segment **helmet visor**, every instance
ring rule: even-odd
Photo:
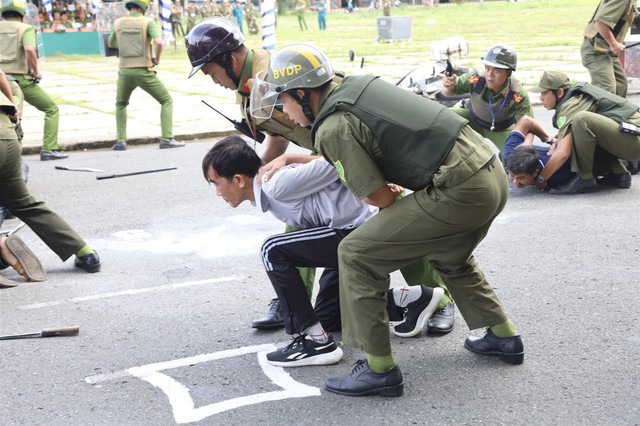
[[[265,70],[257,73],[251,90],[250,101],[250,115],[259,119],[267,119],[271,118],[274,108],[283,106],[279,98],[279,96],[282,91],[282,87],[278,85],[265,81],[267,71]]]

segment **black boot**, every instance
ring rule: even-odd
[[[270,303],[268,312],[262,317],[252,322],[252,327],[258,329],[275,329],[279,328],[284,327],[284,322],[280,307],[280,303],[278,298],[274,298]]]

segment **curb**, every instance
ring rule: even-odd
[[[101,140],[86,142],[69,143],[60,145],[61,151],[68,152],[83,150],[107,148],[110,149],[114,143],[113,139]],[[206,139],[221,138],[232,135],[242,135],[241,133],[231,130],[225,131],[216,131],[187,134],[183,134],[175,135],[176,139],[183,141]],[[158,137],[147,137],[143,138],[134,138],[127,140],[127,145],[132,146],[156,144],[160,141]],[[22,151],[22,155],[30,155],[39,154],[41,150],[42,146],[23,146]]]

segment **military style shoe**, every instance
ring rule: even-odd
[[[101,265],[99,257],[97,253],[93,252],[76,258],[73,264],[77,267],[85,270],[86,272],[93,273],[99,272],[101,268]]]
[[[112,146],[112,150],[121,151],[123,151],[127,149],[127,146],[126,141],[116,141],[116,143]]]
[[[597,183],[609,186],[625,189],[630,188],[632,183],[632,178],[630,172],[616,174],[610,173],[601,178],[597,180]]]
[[[427,332],[430,334],[446,334],[452,331],[454,327],[455,315],[455,305],[452,301],[444,306],[441,310],[437,311],[432,315],[427,324]]]
[[[570,195],[586,193],[592,193],[596,191],[597,187],[596,182],[594,178],[588,180],[584,180],[577,176],[575,176],[565,183],[559,186],[550,189],[549,194],[558,195]]]
[[[252,327],[258,329],[275,329],[279,328],[284,327],[284,322],[280,307],[280,303],[278,298],[274,298],[270,303],[268,312],[262,317],[252,322]]]
[[[388,397],[398,397],[403,395],[403,377],[398,365],[387,372],[383,373],[376,373],[371,370],[366,360],[358,360],[351,373],[344,376],[329,378],[325,380],[325,389],[331,392],[343,395],[352,396],[378,395]]]
[[[485,335],[482,337],[468,336],[464,344],[467,349],[475,353],[492,356],[497,356],[504,362],[512,364],[522,364],[524,359],[524,351],[522,339],[520,335],[506,338],[501,338],[492,333],[491,328],[487,328]]]
[[[41,150],[40,153],[40,160],[43,161],[53,160],[64,159],[68,158],[68,155],[54,150],[49,151],[47,150]]]
[[[176,140],[172,138],[173,139],[161,139],[159,144],[159,148],[162,149],[171,148],[184,147],[186,143],[176,141]]]

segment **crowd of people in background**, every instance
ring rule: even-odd
[[[76,2],[53,1],[51,13],[42,5],[38,7],[38,15],[41,29],[46,32],[51,32],[92,31],[95,29],[95,13],[90,2],[83,4]]]

